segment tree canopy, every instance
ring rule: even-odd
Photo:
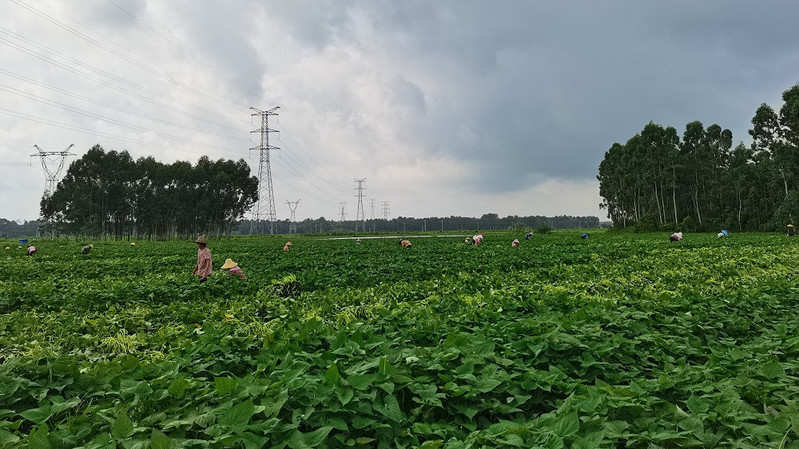
[[[600,207],[605,209],[616,227],[634,226],[641,229],[679,228],[685,230],[714,230],[718,228],[745,230],[770,230],[799,218],[790,212],[796,209],[796,194],[799,190],[799,83],[784,92],[782,96],[784,103],[778,113],[765,102],[756,110],[749,133],[753,141],[748,147],[741,143],[733,147],[733,133],[717,124],[706,127],[699,120],[688,123],[680,138],[675,128],[662,126],[651,122],[624,144],[613,143],[599,166],[600,195],[603,199]]]
[[[170,238],[200,234],[228,234],[236,223],[258,198],[258,179],[250,174],[250,168],[243,159],[237,161],[220,159],[212,162],[207,156],[201,157],[195,165],[185,161],[163,164],[150,157],[133,160],[128,152],[106,151],[97,144],[82,157],[71,164],[65,176],[52,194],[43,198],[41,204],[41,217],[53,226],[55,232],[69,235],[122,238],[127,237],[154,238]]]

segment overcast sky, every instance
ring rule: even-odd
[[[270,117],[271,144],[282,148],[270,154],[278,219],[288,218],[287,200],[301,200],[296,217],[337,219],[344,200],[349,220],[355,217],[354,178],[366,178],[366,218],[371,216],[370,200],[375,200],[375,216],[381,217],[383,200],[389,202],[390,216],[509,215],[595,215],[604,220],[595,175],[605,151],[615,142],[625,142],[650,121],[682,130],[693,119],[731,129],[735,142],[749,143],[747,132],[755,110],[763,101],[779,109],[782,92],[799,81],[799,2],[792,0],[759,2],[722,0],[631,1],[373,1],[38,0],[2,0],[0,10],[0,218],[36,219],[45,179],[33,145],[56,152],[72,144],[76,159],[97,143],[109,150],[127,150],[135,157],[151,155],[162,162],[243,157],[258,174],[258,154],[247,150],[260,142],[249,108],[270,109],[280,105],[279,116]]]

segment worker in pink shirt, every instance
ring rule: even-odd
[[[197,255],[197,263],[195,267],[192,271],[192,274],[198,276],[201,282],[205,282],[212,272],[212,260],[210,251],[207,247],[207,240],[203,237],[199,237],[195,242],[197,245],[198,250]]]

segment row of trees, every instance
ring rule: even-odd
[[[12,238],[36,236],[39,222],[35,220],[33,221],[24,221],[18,222],[0,218],[0,238]]]
[[[769,230],[799,218],[799,84],[783,92],[783,104],[778,113],[765,103],[758,108],[752,120],[751,145],[739,144],[733,148],[733,133],[716,124],[705,127],[699,120],[688,123],[680,138],[676,129],[651,122],[624,144],[615,143],[606,153],[599,167],[600,194],[603,198],[602,206],[616,227],[636,226],[641,229],[676,228],[687,230],[714,230],[721,228],[744,230]]]
[[[382,219],[369,219],[357,225],[359,231],[364,229],[368,232],[395,232],[456,231],[523,229],[533,229],[546,226],[551,228],[558,229],[595,228],[600,226],[598,217],[584,216],[558,216],[554,217],[534,216],[509,216],[500,218],[498,214],[490,213],[477,218],[457,216],[417,218],[411,217],[400,217],[388,220]],[[355,232],[356,222],[351,220],[343,221],[332,221],[323,217],[316,219],[309,218],[296,222],[296,233],[320,233]],[[251,229],[258,234],[258,229],[268,229],[268,224],[254,225],[250,220],[242,220],[238,229],[237,234],[250,234]],[[288,234],[292,228],[289,220],[282,220],[274,223],[276,234]]]
[[[71,164],[64,178],[50,196],[43,197],[41,204],[41,216],[54,233],[88,237],[113,238],[170,238],[191,236],[199,234],[229,234],[243,215],[258,198],[258,179],[250,174],[250,169],[245,161],[220,160],[212,161],[206,156],[201,157],[195,166],[185,161],[163,164],[150,157],[133,160],[127,151],[106,151],[97,144],[82,157]]]

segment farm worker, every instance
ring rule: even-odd
[[[482,234],[478,234],[472,237],[472,241],[474,245],[479,245],[481,244],[484,237],[485,236],[481,233]]]
[[[5,248],[6,251],[9,251],[10,249],[9,245],[8,247],[7,245]]]
[[[290,247],[292,246],[292,242],[289,241],[284,245],[283,250],[284,251],[289,251]]]
[[[207,240],[202,236],[195,240],[198,249],[197,256],[197,263],[195,267],[192,271],[192,274],[198,276],[201,282],[205,282],[212,272],[212,260],[210,251],[207,247]]]
[[[240,279],[247,279],[242,270],[236,262],[232,261],[229,257],[222,266],[221,269],[226,271],[229,276],[235,275],[239,275]]]
[[[587,233],[583,233],[581,236],[581,239],[587,239],[591,236]]]
[[[90,252],[93,248],[93,244],[91,244],[89,245],[83,246],[81,249],[81,253],[84,254],[89,254]]]
[[[400,246],[403,248],[410,248],[412,245],[410,241],[406,239],[403,239],[399,241]]]
[[[35,246],[33,245],[28,245],[27,248],[27,255],[30,256],[31,256],[37,252],[37,250]]]
[[[465,239],[464,243],[468,243],[467,244],[471,243],[471,241],[470,237],[467,236]]]
[[[796,235],[795,229],[793,225],[792,224],[788,224],[787,227],[787,234],[788,236],[792,236]]]
[[[681,232],[674,232],[670,237],[670,241],[674,242],[675,241],[682,241],[683,239],[683,233]]]
[[[525,240],[529,240],[531,238],[532,234],[533,233],[529,232],[525,235]]]
[[[359,238],[357,239],[356,240],[356,245],[360,245],[361,243],[361,239]]]
[[[520,242],[519,241],[518,239],[514,239],[512,242],[512,247],[514,247],[514,248],[518,246]]]

